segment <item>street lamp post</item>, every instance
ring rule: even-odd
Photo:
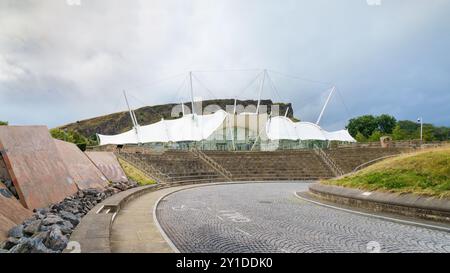
[[[420,122],[420,138],[422,144],[423,141],[423,119],[421,116],[419,119],[418,117],[418,122]]]

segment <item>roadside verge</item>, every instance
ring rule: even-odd
[[[447,223],[450,223],[450,200],[412,194],[404,194],[380,192],[376,191],[370,192],[362,190],[337,186],[327,185],[316,183],[309,186],[309,192],[316,197],[323,200],[344,205],[368,210],[376,212],[391,213],[397,214],[405,216]]]

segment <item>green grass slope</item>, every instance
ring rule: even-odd
[[[362,189],[371,191],[376,190],[403,193],[411,193],[435,196],[446,198],[450,198],[450,147],[435,149],[402,155],[384,160],[357,172],[340,178],[321,181],[321,183]]]
[[[140,170],[136,168],[132,165],[125,161],[119,158],[118,159],[120,164],[128,178],[136,182],[140,185],[146,185],[155,184],[156,182],[152,179],[150,178],[144,173]]]

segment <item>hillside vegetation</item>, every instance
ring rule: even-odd
[[[365,115],[350,119],[346,127],[351,135],[359,142],[366,142],[379,141],[381,136],[391,136],[393,140],[416,140],[420,139],[420,123],[415,121],[403,120],[397,121],[393,116],[386,114],[379,115],[381,116]],[[450,140],[450,127],[442,126],[438,126],[428,123],[423,123],[423,141],[446,141]]]
[[[384,160],[348,176],[341,178],[322,181],[322,183],[362,189],[371,191],[376,190],[404,193],[412,193],[450,198],[450,147],[440,148],[402,155]]]
[[[119,158],[118,159],[118,160],[120,164],[128,178],[136,182],[140,185],[147,185],[156,183],[155,181],[150,178],[144,173],[140,170],[136,168],[132,165],[125,161]]]
[[[79,133],[88,139],[94,140],[96,139],[95,134],[97,133],[109,135],[122,133],[131,129],[132,127],[132,123],[128,112],[124,111],[80,121],[62,126],[61,125],[58,129],[70,131]],[[137,109],[135,112],[139,125],[148,125],[159,121],[163,118],[168,120],[175,118],[171,116],[172,108],[178,104],[171,103],[173,104],[168,104],[152,106],[148,106]],[[270,110],[270,106],[275,104],[279,105],[280,115],[284,115],[287,107],[291,107],[288,113],[288,118],[293,118],[292,108],[290,103],[274,103],[270,100],[261,100],[261,105],[268,105],[268,113]],[[209,105],[215,104],[226,110],[226,105],[234,105],[234,99],[222,99],[220,100],[207,100],[202,102],[203,108]],[[252,100],[238,100],[236,103],[245,107],[249,105],[256,105],[258,101]],[[190,108],[190,103],[186,101],[185,107]]]

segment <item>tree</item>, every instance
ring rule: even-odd
[[[383,135],[379,130],[375,130],[372,134],[368,139],[368,141],[379,141],[380,139]]]
[[[392,116],[385,114],[379,115],[381,116],[376,117],[377,124],[378,126],[378,130],[379,130],[381,134],[391,134],[397,123],[396,119]]]
[[[441,126],[443,127],[435,127],[434,131],[434,135],[437,141],[438,140],[442,141],[449,140],[450,138],[450,128]]]
[[[419,128],[420,130],[420,124],[419,124],[416,122],[411,121],[407,120],[400,120],[402,121],[398,121],[398,123],[397,123],[401,129],[405,131],[408,135],[414,135],[415,131],[416,133]]]
[[[6,121],[0,121],[0,126],[4,126],[8,125],[8,122]]]
[[[397,124],[393,130],[392,135],[392,139],[395,140],[404,140],[408,134],[405,130],[401,128],[399,124]]]
[[[358,132],[355,137],[354,137],[357,142],[366,142],[367,140],[367,138],[360,132]]]
[[[50,130],[50,134],[51,134],[53,138],[76,144],[77,144],[77,146],[81,148],[82,147],[98,145],[98,142],[95,135],[90,138],[88,138],[79,133],[80,132],[69,130],[64,130],[57,128]]]
[[[372,135],[373,131],[378,128],[377,120],[374,116],[370,115],[364,115],[359,117],[350,119],[349,123],[346,127],[351,135],[355,138],[359,131],[365,138],[367,138]]]
[[[386,135],[391,135],[394,140],[415,140],[420,139],[420,124],[414,121],[404,120],[396,121],[395,117],[385,114],[378,116],[366,115],[350,119],[349,123],[346,127],[351,135],[358,141],[378,141],[381,136]],[[445,141],[450,139],[450,127],[437,127],[432,124],[425,123],[427,124],[423,124],[423,141]]]
[[[374,132],[376,129],[381,135],[386,134],[391,134],[397,123],[396,119],[392,116],[385,114],[379,115],[381,116],[364,115],[350,120],[347,128],[350,134],[355,137],[359,131],[368,139]]]
[[[438,140],[436,136],[435,135],[435,130],[436,128],[431,124],[423,124],[423,140],[426,141],[434,141]],[[416,135],[418,135],[417,139],[420,139],[420,126],[416,133]]]

